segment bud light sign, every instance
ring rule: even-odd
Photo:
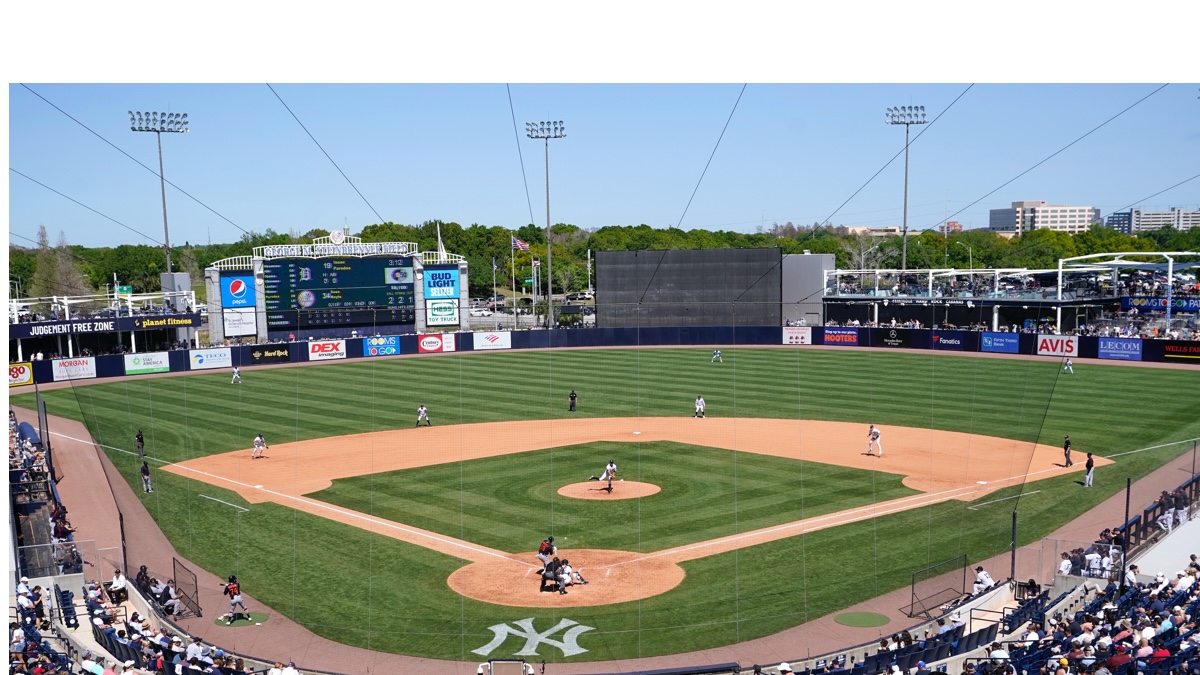
[[[1098,355],[1100,359],[1142,361],[1142,340],[1138,339],[1118,338],[1109,338],[1101,337],[1098,341]]]
[[[962,351],[965,338],[964,334],[960,331],[935,331],[932,336],[933,348],[936,350],[953,350]]]
[[[255,307],[256,301],[253,276],[224,276],[220,278],[221,286],[222,308]]]
[[[1015,354],[1019,352],[1019,334],[984,332],[981,337],[981,351],[986,352]]]
[[[456,267],[439,269],[435,268],[426,268],[424,274],[424,292],[426,300],[443,299],[459,299],[459,271]]]

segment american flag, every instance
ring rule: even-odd
[[[530,245],[514,236],[510,238],[512,238],[512,249],[515,250],[527,251],[530,250]]]

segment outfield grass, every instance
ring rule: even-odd
[[[725,364],[710,364],[710,349],[589,350],[466,354],[247,371],[242,385],[230,385],[227,372],[107,383],[46,392],[50,414],[83,420],[99,443],[130,451],[136,429],[144,429],[149,455],[169,462],[246,447],[259,431],[272,443],[411,426],[419,403],[428,405],[436,425],[566,417],[566,392],[579,391],[579,417],[691,415],[692,399],[703,393],[711,416],[806,418],[945,429],[1055,444],[1068,432],[1078,450],[1109,454],[1200,436],[1200,418],[1194,411],[1195,371],[1078,365],[1074,376],[1061,376],[1055,361],[798,349],[725,349]],[[491,639],[490,625],[531,616],[543,631],[564,616],[597,629],[579,639],[588,652],[569,660],[599,660],[677,653],[764,636],[907,584],[913,570],[968,552],[974,561],[1007,549],[1012,507],[1019,504],[1021,542],[1032,541],[1123,488],[1125,476],[1140,477],[1186,449],[1178,445],[1120,457],[1117,466],[1098,469],[1095,490],[1079,491],[1073,475],[1038,482],[1039,493],[973,510],[949,502],[684,563],[688,576],[675,590],[643,601],[560,612],[502,607],[461,598],[444,583],[461,560],[271,504],[247,505],[236,494],[164,472],[156,472],[156,492],[141,498],[180,553],[222,577],[236,571],[252,595],[326,637],[373,649],[450,659],[480,660],[471,651]],[[554,448],[572,475],[552,480],[522,455],[421,469],[336,482],[322,497],[360,509],[509,550],[529,549],[549,531],[550,513],[523,523],[513,502],[548,500],[553,488],[601,469],[608,448]],[[553,516],[577,518],[581,535],[649,551],[711,531],[744,531],[785,515],[787,491],[776,488],[799,462],[709,449],[696,454],[640,442],[638,459],[706,494],[693,501],[673,490],[622,504],[620,527],[606,527],[589,505],[568,514],[558,499]],[[835,483],[861,487],[820,496],[821,508],[841,509],[895,488],[885,473]],[[137,462],[116,448],[108,453],[138,494]],[[737,462],[737,480],[728,472],[702,471],[709,460]],[[251,508],[237,520],[229,508],[196,495],[203,494]],[[806,463],[804,493],[826,489]],[[521,648],[522,640],[511,639],[490,657],[506,657]],[[543,648],[538,657],[564,661],[557,649]],[[22,395],[13,404],[32,407],[32,396]],[[1013,487],[986,499],[1016,495]],[[504,477],[492,485],[479,476]]]

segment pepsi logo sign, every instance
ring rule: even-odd
[[[239,279],[235,279],[230,283],[229,290],[231,296],[239,299],[245,296],[248,288],[248,284],[240,278]]]

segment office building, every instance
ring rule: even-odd
[[[1180,230],[1184,230],[1200,226],[1200,210],[1187,210],[1177,207],[1173,207],[1168,211],[1144,211],[1140,209],[1135,209],[1111,214],[1107,220],[1107,226],[1125,234],[1135,234],[1168,226]]]
[[[1004,209],[991,209],[989,215],[989,229],[999,232],[1009,232],[1019,235],[1035,229],[1048,229],[1067,232],[1073,234],[1086,231],[1096,222],[1101,222],[1099,209],[1089,206],[1053,205],[1043,201],[1021,201],[1012,203],[1012,208]]]

